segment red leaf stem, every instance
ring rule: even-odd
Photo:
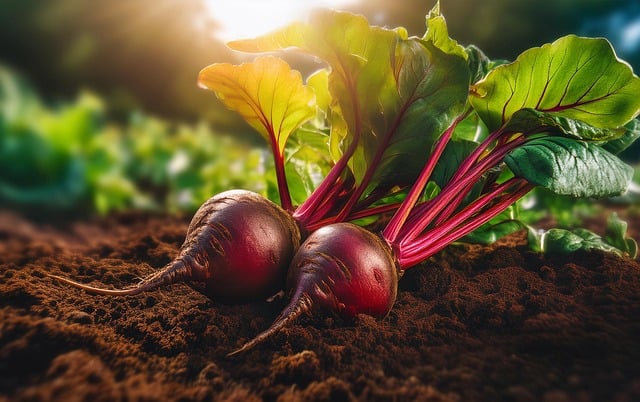
[[[398,260],[402,269],[406,269],[427,259],[443,249],[453,242],[472,232],[502,212],[519,199],[528,193],[535,186],[520,178],[513,178],[486,195],[494,195],[512,186],[516,188],[505,193],[501,196],[487,208],[483,209],[486,198],[480,198],[441,225],[406,244],[397,248],[400,254]]]
[[[397,238],[411,211],[417,202],[430,178],[436,165],[453,134],[458,124],[469,114],[469,110],[456,119],[437,141],[435,145],[432,153],[406,198],[383,231],[383,237],[390,243],[394,243]]]

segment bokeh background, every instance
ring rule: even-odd
[[[225,22],[215,10],[229,0],[3,0],[0,9],[0,205],[35,215],[64,217],[77,214],[137,208],[192,212],[209,195],[235,186],[268,193],[273,190],[268,153],[264,152],[262,140],[234,114],[227,112],[212,94],[196,87],[198,70],[213,62],[240,62],[244,57],[228,50],[221,39],[225,25],[242,25],[242,18]],[[522,50],[548,42],[568,33],[609,38],[619,55],[638,71],[640,67],[640,2],[627,0],[441,0],[441,9],[449,25],[450,35],[463,44],[476,44],[491,58],[514,59]],[[433,7],[435,0],[354,0],[340,8],[364,14],[376,25],[405,26],[412,35],[423,35],[425,14]],[[246,15],[250,24],[251,2],[233,1]],[[287,2],[279,2],[261,18],[272,19]],[[625,156],[637,163],[637,148]]]

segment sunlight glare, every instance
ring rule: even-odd
[[[338,8],[354,4],[358,0],[274,0],[270,1],[260,0],[204,0],[207,10],[215,21],[220,24],[220,29],[213,34],[219,39],[225,41],[255,37],[277,29],[297,20],[304,20],[312,9],[321,7]]]

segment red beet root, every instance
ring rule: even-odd
[[[229,355],[233,355],[246,351],[271,336],[303,313],[309,314],[318,311],[328,311],[348,320],[359,314],[366,314],[377,317],[382,317],[388,314],[395,302],[400,272],[388,244],[380,237],[360,227],[350,223],[338,223],[321,228],[312,233],[300,247],[292,261],[287,278],[287,287],[290,291],[290,302],[274,322],[271,327]]]
[[[193,217],[179,255],[164,268],[145,278],[133,288],[110,290],[89,286],[58,276],[52,276],[57,279],[95,294],[114,295],[131,295],[153,290],[165,285],[181,282],[204,282],[206,295],[214,300],[226,303],[241,303],[259,300],[271,296],[282,288],[288,265],[301,240],[300,230],[290,214],[258,194],[242,190],[231,190],[216,195],[203,204]]]

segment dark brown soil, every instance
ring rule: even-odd
[[[353,401],[640,401],[640,263],[599,252],[580,252],[565,256],[542,256],[528,250],[520,233],[491,246],[452,246],[424,264],[408,271],[401,283],[398,299],[392,313],[381,321],[362,316],[353,324],[326,317],[302,320],[245,355],[227,359],[225,355],[268,326],[283,305],[283,300],[240,306],[220,305],[182,283],[159,291],[128,297],[92,296],[46,277],[50,272],[94,284],[124,287],[168,262],[176,253],[187,228],[188,218],[129,214],[58,226],[33,223],[7,212],[0,214],[0,401]],[[630,227],[639,228],[637,215]]]

